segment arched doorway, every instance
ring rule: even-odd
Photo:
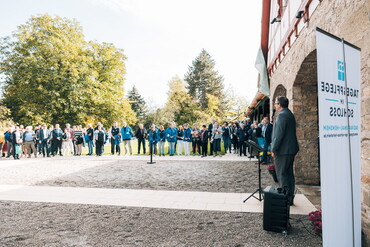
[[[279,84],[276,88],[274,94],[273,93],[273,98],[271,102],[271,104],[274,104],[275,101],[278,96],[282,96],[287,97],[287,91],[285,87],[281,84]],[[272,105],[272,117],[274,118],[274,122],[276,118],[275,114],[275,110],[276,112],[274,105]]]
[[[317,65],[316,50],[314,50],[303,61],[294,81],[292,98],[293,98],[292,110],[294,113],[297,123],[297,134],[300,150],[296,158],[295,164],[296,184],[320,185],[319,151],[319,142],[318,138],[319,134],[318,123],[318,110],[317,73]]]

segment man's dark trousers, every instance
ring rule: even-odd
[[[54,140],[53,139],[52,146],[52,151],[53,149],[52,153],[53,155],[57,155],[57,154],[59,150],[59,154],[62,155],[61,149],[62,145],[62,141],[60,140],[56,140],[58,139]]]
[[[276,172],[280,187],[284,189],[284,188],[288,190],[288,196],[291,202],[294,198],[295,184],[295,179],[294,175],[293,166],[295,155],[276,155],[275,158]]]
[[[111,138],[110,137],[111,147],[111,154],[113,155],[115,154],[115,150],[119,155],[120,153],[120,147],[119,143],[118,146],[115,142],[115,139]]]
[[[141,146],[141,142],[143,146],[143,154],[146,154],[146,152],[145,139],[143,139],[139,138],[138,141],[138,154],[140,154]]]
[[[48,143],[46,139],[45,139],[43,140],[42,140],[40,145],[41,147],[41,151],[44,157],[45,157],[46,154],[49,158],[50,154],[50,151],[48,147]]]

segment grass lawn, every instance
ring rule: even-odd
[[[131,143],[132,147],[133,155],[138,155],[138,141],[136,140],[132,140]],[[111,153],[111,145],[110,143],[106,143],[104,147],[104,155],[110,155]],[[86,145],[84,146],[82,150],[82,154],[85,155],[88,153],[88,149]],[[166,153],[167,155],[169,146],[168,147],[168,142],[165,142],[165,155]],[[146,141],[146,155],[150,154],[149,153],[148,141]],[[122,143],[120,144],[121,150],[121,155],[123,155],[125,151],[124,150],[123,144]],[[225,154],[223,143],[222,141],[221,144],[221,154]],[[192,155],[192,145],[190,145],[190,152]],[[209,143],[208,146],[208,152],[209,154],[210,147]],[[93,150],[94,152],[95,155],[95,146]],[[175,153],[176,155],[177,153],[177,149]],[[158,144],[157,147],[158,149]],[[183,153],[184,155],[184,150]],[[145,154],[140,154],[143,155]]]

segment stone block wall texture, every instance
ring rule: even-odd
[[[315,28],[318,27],[339,37],[343,37],[347,41],[361,48],[361,85],[362,103],[361,116],[362,120],[361,157],[362,172],[361,176],[362,180],[362,227],[369,245],[370,243],[370,128],[370,28],[370,0],[323,0],[319,5],[307,23],[305,28],[300,32],[298,37],[274,73],[270,76],[270,85],[271,95],[274,95],[275,90],[279,85],[285,87],[287,91],[287,96],[290,101],[290,107],[298,116],[299,128],[297,131],[301,149],[300,153],[297,157],[297,161],[315,163],[316,159],[308,156],[317,156],[305,149],[314,144],[317,133],[311,130],[316,126],[306,126],[307,121],[313,124],[316,120],[313,112],[318,110],[312,105],[312,109],[308,109],[306,105],[310,104],[314,101],[315,93],[313,92],[313,87],[309,85],[310,79],[305,77],[304,69],[310,70],[317,65],[307,63],[309,55],[316,50]],[[317,172],[320,171],[317,162],[314,169],[310,169],[304,165],[295,167],[298,183],[314,184],[318,182]],[[273,108],[273,101],[271,101],[270,106],[271,112]],[[303,117],[301,114],[307,111]],[[305,176],[311,177],[306,180]],[[305,81],[304,85],[299,84]],[[308,119],[303,122],[302,119]]]

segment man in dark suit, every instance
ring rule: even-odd
[[[216,120],[214,119],[210,120],[213,122],[208,125],[208,129],[210,137],[211,137],[213,129],[214,129],[214,127]],[[213,142],[210,142],[210,153],[211,157],[213,155],[213,151],[214,147],[213,144],[214,146]]]
[[[120,129],[118,125],[117,121],[114,121],[113,125],[110,130],[110,134],[111,150],[111,154],[114,155],[115,151],[116,151],[119,156],[120,154],[120,142],[117,141],[116,138],[120,139],[121,137]]]
[[[39,129],[38,134],[39,145],[41,146],[41,151],[43,155],[44,158],[46,154],[48,158],[49,156],[50,158],[50,151],[48,147],[48,143],[50,138],[50,133],[45,124],[44,123],[41,127],[41,129]]]
[[[269,117],[264,117],[263,121],[262,122],[262,136],[264,140],[264,146],[265,152],[264,150],[262,158],[261,160],[262,164],[266,164],[267,162],[267,152],[269,147],[270,147],[272,135],[273,126],[269,121]]]
[[[146,149],[145,140],[147,137],[147,132],[143,125],[144,124],[139,124],[139,128],[136,132],[136,135],[135,135],[138,141],[138,154],[140,154],[141,147],[141,143],[143,147],[143,153],[146,154]]]
[[[61,129],[59,124],[56,124],[54,129],[51,134],[52,136],[53,143],[52,144],[52,155],[55,156],[58,152],[59,150],[59,155],[62,156],[63,156],[62,151],[62,139],[63,133]]]
[[[291,205],[293,205],[294,194],[295,188],[295,180],[293,168],[294,159],[299,150],[297,138],[296,133],[296,121],[294,116],[288,108],[289,101],[286,97],[278,96],[275,102],[275,106],[276,110],[279,114],[277,118],[273,128],[272,139],[272,155],[275,159],[276,171],[279,182],[280,187],[288,190],[288,195]]]

